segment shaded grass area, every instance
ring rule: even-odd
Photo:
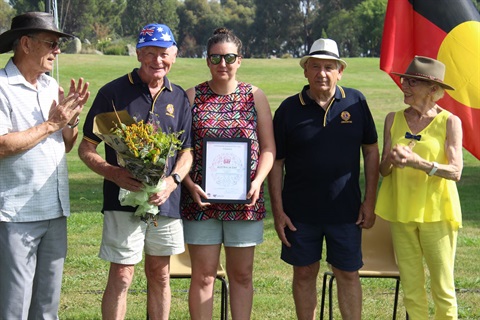
[[[102,296],[108,274],[108,264],[97,257],[102,231],[102,179],[93,173],[79,160],[75,149],[68,156],[72,212],[68,222],[69,250],[65,266],[60,315],[60,319],[101,319],[100,309]],[[456,267],[456,281],[460,319],[480,319],[480,206],[478,192],[480,185],[480,163],[465,150],[464,155],[465,164],[462,179],[458,184],[463,213],[464,225],[459,234]],[[269,211],[265,224],[265,242],[257,247],[254,271],[254,287],[255,293],[252,319],[296,319],[291,292],[291,267],[280,260],[280,244],[273,226],[273,220]],[[404,108],[402,94],[387,75],[378,69],[379,60],[370,58],[347,59],[348,66],[340,85],[355,87],[365,94],[377,125],[381,148],[383,129],[383,121],[387,113]],[[267,94],[273,112],[285,97],[298,93],[307,82],[298,64],[298,59],[274,59],[270,60],[244,59],[238,77],[259,87]],[[130,71],[139,64],[135,57],[126,57],[82,55],[61,55],[60,60],[60,83],[67,88],[69,79],[83,76],[91,85],[92,97],[84,110],[85,115],[99,88],[104,84]],[[363,279],[364,301],[364,319],[389,319],[393,304],[394,280]],[[204,60],[179,58],[169,74],[169,78],[186,89],[210,77]],[[136,268],[134,280],[129,293],[127,319],[144,319],[146,310],[146,282],[141,262]],[[188,280],[176,279],[172,281],[172,302],[171,319],[188,319]],[[220,286],[217,282],[215,289],[216,295],[214,320],[219,318]],[[10,55],[4,53],[0,58],[0,64],[4,64]],[[400,301],[398,320],[404,315],[403,305]],[[339,319],[338,308],[335,303],[335,319]],[[317,287],[321,293],[321,276]],[[321,272],[327,269],[322,261]],[[267,198],[267,209],[271,209]]]

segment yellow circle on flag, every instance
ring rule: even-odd
[[[443,62],[446,66],[446,70],[444,82],[454,87],[455,91],[449,90],[445,90],[453,99],[467,106],[480,109],[480,21],[468,21],[458,25],[447,34],[439,49],[437,59]]]

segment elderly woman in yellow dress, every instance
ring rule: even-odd
[[[405,73],[393,73],[400,76],[406,109],[388,114],[385,120],[383,153],[380,165],[380,173],[384,177],[377,200],[376,214],[391,222],[392,235],[399,266],[404,296],[404,303],[411,319],[429,319],[425,283],[424,260],[430,273],[432,298],[435,306],[435,319],[457,319],[457,306],[454,282],[454,263],[458,230],[462,222],[459,198],[455,182],[460,180],[463,167],[461,122],[458,117],[443,109],[436,103],[443,95],[445,90],[455,90],[449,85],[444,83],[445,65],[440,61],[426,57],[416,56],[410,64]]]

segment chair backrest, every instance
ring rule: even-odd
[[[187,244],[185,247],[185,251],[180,254],[170,256],[170,278],[189,278],[191,275],[191,270],[192,272],[190,256],[189,252]],[[217,276],[224,277],[227,275],[221,264],[219,263],[217,270]]]
[[[382,276],[386,277],[393,276],[398,276],[399,274],[394,251],[389,222],[377,216],[375,224],[371,229],[366,229],[362,230],[362,251],[364,266],[360,269],[360,273],[364,276]]]

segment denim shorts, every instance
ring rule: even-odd
[[[354,223],[348,224],[316,224],[293,222],[294,226],[298,229],[295,231],[290,231],[287,227],[285,230],[286,236],[292,247],[288,247],[282,244],[281,259],[287,263],[296,266],[306,266],[321,260],[322,256],[323,241],[325,238],[326,246],[326,261],[336,268],[345,271],[358,271],[363,265],[362,258],[361,245],[362,229]]]
[[[209,220],[196,221],[184,220],[184,229],[185,243],[196,245],[206,245],[223,244],[227,247],[249,247],[257,245],[263,242],[263,220],[255,221],[224,221],[216,219],[207,219]]]

